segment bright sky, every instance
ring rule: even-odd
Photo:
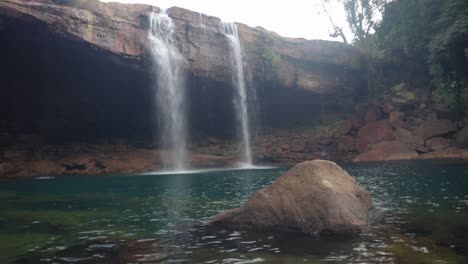
[[[329,37],[328,30],[332,28],[326,15],[322,11],[320,0],[291,0],[287,1],[273,0],[100,0],[104,2],[143,3],[165,8],[177,6],[220,18],[225,21],[245,23],[250,26],[260,26],[286,37],[300,37],[308,39],[323,39],[341,41],[339,38],[333,39]],[[334,19],[334,23],[343,27],[348,38],[351,39],[351,34],[346,26],[345,12],[340,5],[334,5],[328,11]]]

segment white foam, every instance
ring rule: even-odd
[[[211,172],[233,171],[246,170],[261,170],[274,169],[277,167],[267,166],[261,166],[251,165],[244,163],[238,163],[235,167],[221,168],[209,168],[201,169],[179,170],[174,170],[158,171],[154,171],[141,174],[144,175],[166,175],[187,174],[195,174]]]

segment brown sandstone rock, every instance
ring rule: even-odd
[[[350,118],[352,125],[353,129],[359,130],[357,129],[359,129],[364,125],[363,118],[359,115],[354,115],[354,116]]]
[[[452,147],[451,147],[443,149],[424,154],[422,156],[423,159],[459,159],[468,160],[468,150]]]
[[[355,150],[356,150],[356,141],[354,137],[348,136],[344,136],[342,137],[337,139],[337,146],[338,150],[344,151],[347,152],[351,152]]]
[[[426,145],[429,150],[433,151],[440,150],[450,147],[451,143],[450,142],[447,138],[438,137],[434,137],[426,141]]]
[[[391,111],[389,115],[389,121],[391,125],[396,124],[400,122],[404,121],[405,114],[403,112],[397,111]]]
[[[464,148],[468,147],[468,126],[465,126],[458,134],[456,140],[457,144],[461,147],[465,147]]]
[[[379,120],[383,118],[383,114],[382,110],[378,104],[379,103],[372,103],[367,109],[364,115],[364,119],[366,123],[367,123]]]
[[[306,152],[307,150],[307,146],[306,142],[300,141],[294,141],[289,144],[289,149],[291,152],[302,153]]]
[[[233,166],[236,163],[238,159],[237,157],[230,155],[222,156],[195,154],[190,155],[191,165],[197,168],[220,168]]]
[[[347,119],[342,122],[341,123],[335,131],[334,134],[335,137],[341,137],[346,135],[351,132],[351,131],[353,128],[353,123],[351,119]]]
[[[360,232],[368,226],[372,207],[371,195],[334,162],[322,160],[314,160],[298,164],[289,171],[278,178],[269,186],[254,193],[244,206],[221,213],[215,217],[211,224],[216,226],[262,230],[274,230],[290,232],[300,232],[311,235],[334,233]]]
[[[449,120],[445,119],[438,119],[434,120],[427,120],[422,123],[418,128],[416,131],[416,134],[421,137],[425,139],[428,139],[432,137],[449,135],[455,133],[457,130],[456,126]]]
[[[409,130],[403,127],[397,127],[394,132],[394,135],[395,139],[400,141],[404,143],[410,147],[420,152],[428,152],[428,149],[425,147],[425,143],[424,139],[414,134]]]
[[[361,154],[354,158],[353,162],[361,162],[380,161],[403,160],[419,159],[420,157],[418,153],[409,147],[404,143],[400,141],[383,141],[372,146],[372,149],[367,152]]]
[[[394,106],[389,103],[385,103],[382,108],[382,111],[383,109],[384,113],[389,114],[393,111],[395,110]]]
[[[360,152],[365,152],[369,145],[385,140],[393,140],[393,131],[387,119],[378,121],[371,122],[359,129],[357,140],[357,147]]]
[[[148,50],[149,13],[161,11],[158,7],[140,4],[105,3],[97,0],[67,1],[37,0],[9,0],[0,2],[0,18],[14,19],[18,21],[45,25],[53,33],[57,33],[67,38],[88,44],[111,53],[120,59],[119,63],[125,63],[129,60],[140,67],[144,67],[144,58]],[[359,70],[358,64],[364,59],[361,52],[352,46],[337,42],[328,41],[285,38],[259,27],[254,28],[238,23],[239,36],[246,52],[246,65],[253,74],[257,74],[263,78],[267,74],[273,76],[286,87],[296,87],[321,94],[352,92],[353,89],[344,87],[354,87],[350,82],[361,82],[360,77],[356,74]],[[230,60],[226,52],[229,48],[227,40],[221,32],[221,19],[174,6],[166,11],[175,23],[178,46],[184,58],[184,66],[192,73],[217,79],[230,78]],[[265,61],[266,52],[282,60],[273,67],[271,60]],[[270,73],[258,70],[267,68],[272,69]],[[325,65],[328,67],[317,67],[317,65]]]

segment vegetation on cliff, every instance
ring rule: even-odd
[[[342,3],[347,15],[347,21],[354,36],[353,44],[360,48],[374,60],[380,60],[389,54],[392,58],[385,58],[395,60],[395,54],[403,55],[404,64],[411,64],[411,68],[424,68],[428,74],[444,103],[453,110],[461,112],[466,114],[468,106],[468,72],[466,66],[468,62],[468,1],[462,0],[336,0]],[[377,78],[376,82],[370,82],[369,89],[375,90],[375,85],[382,77],[376,74],[375,65],[370,65],[369,75]]]

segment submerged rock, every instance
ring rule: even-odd
[[[373,207],[370,194],[362,187],[347,173],[334,162],[323,160],[314,160],[298,164],[289,171],[278,178],[269,186],[254,193],[244,206],[221,213],[209,224],[216,226],[231,227],[261,230],[275,230],[287,232],[299,232],[312,235],[325,234],[335,234],[356,233],[365,229],[369,224],[371,212]]]

